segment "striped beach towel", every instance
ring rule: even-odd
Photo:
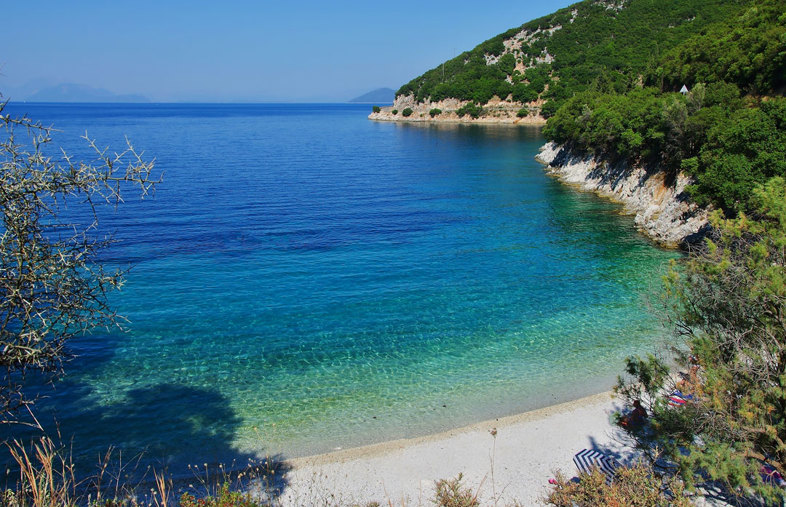
[[[677,407],[685,405],[689,401],[693,401],[693,396],[683,394],[680,390],[675,390],[669,395],[668,400],[668,405]]]
[[[598,468],[606,477],[606,484],[611,485],[616,474],[616,470],[621,465],[614,458],[606,455],[601,452],[589,449],[585,449],[574,455],[573,460],[580,472],[587,473],[591,473],[593,468]]]

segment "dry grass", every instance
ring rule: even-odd
[[[57,449],[52,440],[48,438],[42,438],[31,446],[29,450],[16,439],[7,445],[14,461],[19,467],[19,476],[16,491],[6,490],[3,495],[3,503],[11,506],[28,507],[44,507],[52,505],[61,505],[66,506],[75,505],[75,489],[77,485],[74,474],[74,468],[69,454],[65,455]]]
[[[231,471],[222,465],[214,467],[190,467],[195,477],[196,486],[190,484],[185,492],[178,489],[169,475],[152,469],[135,482],[130,480],[138,460],[124,464],[119,457],[116,461],[111,450],[105,454],[95,475],[78,481],[70,449],[57,445],[49,437],[43,437],[27,445],[15,440],[5,445],[18,469],[18,476],[9,478],[13,485],[0,493],[0,504],[9,507],[74,507],[78,506],[99,507],[165,507],[179,505],[186,507],[253,507],[276,504],[276,482],[271,478],[281,473],[281,465],[269,460],[263,460],[261,464],[238,471]]]

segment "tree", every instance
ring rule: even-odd
[[[24,392],[25,378],[32,374],[43,374],[52,379],[62,372],[63,362],[68,359],[67,341],[97,327],[118,325],[119,317],[107,303],[107,293],[122,284],[123,274],[120,270],[106,271],[98,260],[98,254],[110,244],[111,238],[97,234],[98,218],[97,207],[103,203],[116,206],[122,202],[122,193],[126,187],[135,188],[143,197],[149,194],[159,180],[152,178],[153,162],[145,162],[129,142],[126,150],[119,154],[100,148],[85,135],[85,139],[96,155],[95,162],[76,162],[63,152],[61,160],[53,159],[51,129],[24,117],[13,117],[5,112],[7,102],[0,105],[0,121],[6,133],[0,144],[0,208],[2,215],[0,234],[0,365],[3,374],[0,389],[0,422],[16,421],[21,408],[30,411],[36,395]]]
[[[687,368],[682,379],[674,379],[664,362],[654,358],[630,358],[627,369],[634,381],[621,381],[617,389],[629,401],[640,399],[647,400],[651,411],[650,431],[629,430],[637,443],[654,461],[671,463],[689,487],[709,479],[725,485],[728,492],[744,496],[757,496],[770,501],[785,499],[784,490],[763,479],[762,472],[764,465],[786,476],[786,182],[780,176],[754,188],[752,200],[754,207],[749,216],[742,212],[735,219],[726,219],[719,210],[713,216],[714,235],[665,278],[668,309],[678,335],[678,363]],[[687,402],[677,407],[671,406],[666,396],[679,388]]]
[[[465,115],[470,115],[473,119],[477,119],[483,112],[483,108],[479,105],[472,102],[468,102],[456,111],[459,117],[461,118]]]

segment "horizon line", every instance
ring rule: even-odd
[[[9,99],[3,102],[5,104],[57,104],[61,105],[72,104],[85,104],[96,105],[100,104],[144,105],[186,104],[225,105],[242,105],[289,104],[330,104],[385,105],[392,105],[394,102],[363,102],[341,101],[262,101],[258,102],[252,101],[240,101],[236,102],[228,101],[215,102],[195,101],[151,101],[147,102],[131,101],[38,101],[16,100]]]

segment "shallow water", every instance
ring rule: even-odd
[[[72,343],[80,358],[67,365],[68,376],[39,406],[40,419],[72,440],[75,455],[88,464],[111,444],[131,454],[144,451],[143,463],[166,463],[176,474],[184,463],[226,462],[269,453],[298,456],[395,438],[416,436],[576,398],[609,388],[629,354],[649,349],[665,333],[656,317],[646,312],[646,296],[659,286],[659,273],[676,253],[658,249],[635,231],[632,218],[620,215],[618,206],[571,189],[546,176],[534,157],[543,140],[537,127],[399,125],[367,121],[368,105],[100,105],[14,104],[10,112],[23,111],[60,129],[56,141],[82,157],[86,147],[75,138],[84,132],[119,150],[125,134],[156,160],[165,177],[153,200],[128,199],[117,213],[102,212],[103,226],[118,238],[106,261],[130,269],[125,287],[110,300],[130,321],[127,334],[98,332]]]

